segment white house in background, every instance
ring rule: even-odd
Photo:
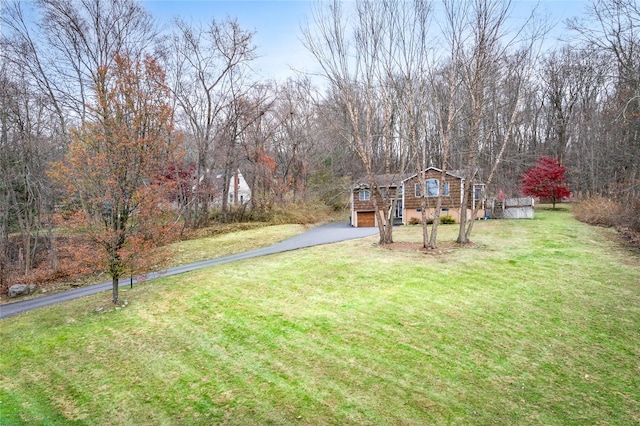
[[[236,169],[232,177],[229,185],[228,196],[229,197],[228,201],[230,205],[242,205],[247,203],[251,198],[251,191],[249,186],[240,171]],[[223,180],[223,174],[221,173],[216,175],[216,180]]]
[[[208,192],[209,204],[213,206],[220,206],[222,203],[222,198],[224,183],[224,172],[219,170],[214,170],[213,173],[208,168],[206,175],[201,175],[196,184],[194,178],[194,184],[191,191],[196,191],[199,185]],[[236,169],[229,182],[228,195],[228,205],[233,206],[245,205],[251,198],[251,190],[249,186],[240,171]]]

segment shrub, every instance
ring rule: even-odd
[[[454,218],[450,215],[445,215],[440,217],[440,223],[443,224],[455,224],[456,222]]]
[[[272,206],[268,211],[250,211],[250,219],[269,223],[274,225],[287,224],[308,224],[321,222],[330,218],[333,211],[331,207],[317,201],[310,201],[304,202],[300,201],[295,203],[288,204],[284,206]]]
[[[340,219],[331,206],[329,206],[319,201],[309,200],[311,201],[301,201],[280,205],[270,205],[262,208],[250,209],[245,205],[240,207],[231,206],[225,216],[220,209],[213,211],[210,218],[216,225],[226,223],[243,223],[258,222],[264,224],[276,225],[289,224],[308,224],[317,223],[337,218]]]
[[[634,230],[635,232],[640,233],[640,198],[636,198],[636,199],[629,203],[628,207],[626,209],[625,216],[628,222],[628,227]]]
[[[615,227],[619,225],[623,217],[624,210],[621,204],[613,200],[602,197],[592,197],[578,203],[573,209],[573,211],[577,219],[583,222],[595,225],[607,227]]]
[[[410,219],[408,223],[410,225],[418,225],[422,224],[422,223],[421,219],[414,217]],[[426,223],[429,225],[433,223],[433,218],[429,218],[429,216],[426,220]]]
[[[594,197],[584,200],[574,206],[573,211],[576,218],[580,221],[594,225],[608,227],[616,228],[620,233],[633,247],[640,248],[640,199],[636,199],[630,200],[625,203],[602,197]]]

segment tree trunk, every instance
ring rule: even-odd
[[[467,206],[469,198],[469,191],[468,187],[473,187],[472,183],[472,179],[466,179],[462,182],[465,186],[463,189],[463,195],[460,208],[460,219],[459,232],[458,237],[456,242],[459,244],[464,244],[468,243],[468,238],[466,233],[467,217]]]
[[[50,267],[52,271],[57,272],[58,267],[58,263],[56,245],[56,236],[53,224],[50,218],[48,228],[49,239],[50,263]]]
[[[429,236],[428,221],[426,209],[427,204],[426,199],[425,193],[426,189],[426,184],[425,163],[424,158],[426,149],[423,149],[423,162],[420,166],[419,174],[420,176],[420,180],[421,194],[422,196],[420,201],[421,211],[422,237],[423,239],[423,247],[428,249],[429,243]]]
[[[30,272],[31,268],[31,237],[30,230],[28,230],[23,234],[24,262],[23,266],[24,268],[24,274],[26,275]]]
[[[441,178],[439,184],[439,189],[438,196],[436,200],[436,204],[431,234],[431,238],[427,248],[432,249],[437,249],[437,236],[438,228],[440,217],[440,213],[442,206],[442,200],[445,180],[446,178],[446,168],[442,167],[442,173]],[[443,167],[446,166],[446,162],[447,154],[443,152]]]
[[[428,224],[428,220],[426,210],[426,199],[424,196],[421,200],[421,219],[422,227],[423,247],[428,249],[429,233]]]
[[[119,300],[119,296],[118,292],[119,288],[119,277],[117,276],[113,276],[112,279],[112,302],[113,304],[117,304]]]
[[[384,209],[376,208],[378,217],[377,219],[379,231],[379,244],[382,245],[389,244],[393,243],[392,226],[392,219],[390,222],[387,218],[387,215]]]

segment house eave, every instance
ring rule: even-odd
[[[461,176],[452,173],[448,171],[445,174],[454,178],[463,180],[465,179]],[[439,173],[442,173],[442,170],[438,168],[434,167],[429,167],[423,171],[425,172],[425,173],[431,170],[433,170]],[[402,181],[403,185],[406,181],[413,179],[418,176],[418,173],[415,173],[410,176]]]

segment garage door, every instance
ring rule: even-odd
[[[358,212],[357,215],[357,226],[360,227],[374,227],[375,225],[375,217],[374,212]]]

